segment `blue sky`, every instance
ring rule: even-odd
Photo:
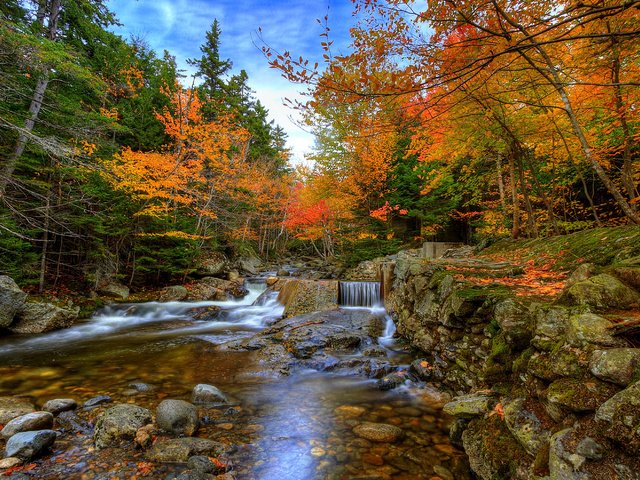
[[[336,53],[345,52],[348,46],[348,29],[353,24],[351,0],[165,0],[109,0],[108,5],[124,25],[115,31],[127,38],[133,35],[144,38],[160,55],[165,49],[175,56],[180,67],[188,70],[186,59],[200,57],[199,46],[203,43],[206,32],[216,17],[222,29],[221,50],[223,57],[232,59],[234,74],[243,69],[247,71],[251,88],[256,91],[256,96],[268,109],[272,118],[287,131],[295,162],[301,161],[305,152],[309,151],[313,143],[313,137],[290,121],[298,115],[281,103],[284,96],[293,100],[304,87],[289,84],[276,70],[270,69],[261,51],[254,44],[259,42],[257,35],[258,28],[262,28],[262,38],[272,47],[278,50],[288,50],[297,56],[301,55],[317,62],[322,56],[320,46],[322,28],[315,20],[328,14],[331,39],[335,42],[332,48]]]

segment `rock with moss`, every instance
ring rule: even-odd
[[[198,455],[202,455],[215,457],[228,452],[228,447],[221,443],[209,439],[188,437],[156,441],[146,453],[146,456],[149,460],[157,462],[184,463],[188,461],[191,456]]]
[[[589,263],[583,263],[576,268],[571,274],[567,280],[565,288],[571,287],[577,283],[585,281],[592,277],[596,274],[596,268],[593,264]]]
[[[618,392],[619,388],[614,385],[593,378],[585,380],[573,378],[563,378],[553,382],[549,387],[547,393],[547,398],[550,402],[554,403],[574,412],[585,412],[594,411]]]
[[[560,301],[573,305],[585,305],[601,309],[614,308],[627,309],[640,306],[640,293],[626,285],[617,278],[608,274],[600,274],[583,281],[575,283],[566,289],[561,296]]]
[[[572,453],[566,449],[564,443],[573,430],[569,428],[555,433],[551,438],[549,452],[549,474],[550,480],[586,480],[593,477],[579,470],[584,463],[586,458],[578,454]]]
[[[640,266],[624,266],[613,269],[613,273],[624,282],[624,283],[637,290],[640,291]]]
[[[613,336],[611,328],[613,326],[611,322],[605,318],[591,313],[575,315],[570,317],[567,332],[567,340],[570,345],[577,347],[582,347],[590,344],[607,347],[619,347],[626,346],[626,342],[620,338]]]
[[[513,478],[528,478],[527,472],[533,459],[522,446],[511,434],[506,425],[497,414],[486,418],[479,418],[471,421],[462,434],[462,442],[469,459],[470,466],[480,479],[487,480]]]
[[[276,284],[276,288],[279,292],[277,300],[285,306],[284,317],[292,317],[313,312],[333,309],[337,307],[338,301],[338,282],[331,280],[312,280],[290,279],[283,279]]]
[[[152,416],[150,411],[137,405],[127,404],[118,404],[104,411],[98,418],[95,425],[94,438],[95,446],[99,449],[112,446],[119,446],[134,439],[138,429],[152,422]]]
[[[506,400],[503,403],[504,418],[508,428],[512,435],[516,438],[529,454],[535,457],[541,449],[545,447],[549,440],[555,424],[551,418],[546,412],[543,405],[531,399],[519,398]]]
[[[554,348],[557,343],[561,341],[567,329],[569,321],[569,309],[561,306],[553,306],[549,307],[536,305],[534,309],[535,313],[535,325],[534,336],[531,343],[537,348],[548,351]]]
[[[469,394],[453,398],[451,402],[447,403],[443,408],[444,412],[450,415],[463,418],[471,418],[484,415],[491,411],[497,403],[495,396],[482,394]]]
[[[627,386],[632,380],[640,375],[640,348],[614,348],[605,350],[596,350],[592,353],[589,365],[591,373],[595,376],[603,380],[615,383],[622,386]]]
[[[508,342],[518,349],[526,348],[531,338],[532,324],[528,308],[526,306],[512,298],[508,298],[497,303],[494,310],[494,318],[502,330]]]
[[[551,371],[559,377],[581,377],[587,370],[589,358],[584,350],[572,347],[568,345],[563,345],[554,349],[550,354],[549,358]]]
[[[595,416],[596,420],[603,422],[606,426],[605,435],[619,443],[629,452],[636,455],[640,455],[640,381],[637,381],[615,395],[602,404],[598,409]]]

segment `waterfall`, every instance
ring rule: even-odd
[[[381,305],[382,301],[381,296],[381,286],[380,282],[365,282],[341,281],[339,284],[339,304],[343,306],[364,307],[372,307]]]

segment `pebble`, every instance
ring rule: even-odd
[[[388,424],[365,422],[354,427],[353,432],[358,436],[365,439],[377,442],[383,442],[390,443],[399,440],[403,435],[403,430],[396,426]]]
[[[317,457],[321,457],[326,455],[326,451],[323,448],[319,447],[313,447],[310,452],[312,456]]]
[[[365,413],[366,409],[362,407],[358,406],[348,405],[341,405],[343,406],[336,407],[334,411],[338,415],[353,417],[359,417]]]
[[[77,402],[73,399],[65,398],[67,399],[55,399],[47,401],[43,406],[42,410],[52,413],[53,415],[57,415],[62,412],[67,411],[73,410],[77,408]]]
[[[84,408],[93,408],[95,407],[103,404],[112,402],[112,398],[110,396],[104,395],[100,395],[102,396],[97,396],[90,399],[86,401],[83,405]]]

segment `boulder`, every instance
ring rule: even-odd
[[[158,300],[162,302],[180,301],[185,299],[189,293],[187,289],[183,286],[179,285],[175,285],[166,287],[161,291]]]
[[[569,309],[564,307],[554,306],[547,308],[539,306],[535,309],[536,315],[534,335],[531,343],[537,348],[544,350],[551,350],[562,337],[565,333],[569,322]]]
[[[194,387],[192,394],[192,402],[196,404],[224,404],[228,403],[228,400],[224,393],[214,386],[206,384],[199,384]]]
[[[48,449],[54,442],[57,435],[55,431],[49,430],[41,430],[37,431],[30,431],[17,433],[8,439],[5,449],[5,457],[17,457],[23,460],[31,460],[37,457]]]
[[[497,402],[496,398],[489,395],[477,394],[471,394],[467,395],[464,395],[453,398],[452,401],[444,405],[443,410],[446,414],[458,417],[467,418],[471,418],[485,415],[493,409]]]
[[[25,303],[18,313],[14,324],[9,327],[12,332],[19,333],[25,333],[29,334],[42,333],[71,326],[77,320],[80,309],[79,307],[69,308],[62,308],[49,303],[33,303]]]
[[[640,291],[640,267],[619,267],[614,269],[615,275],[619,278],[625,283],[636,290]]]
[[[579,412],[586,412],[595,410],[618,392],[619,388],[609,383],[598,380],[594,378],[588,380],[584,380],[573,378],[562,378],[550,384],[547,391],[547,399],[554,404],[560,405],[572,411]]]
[[[190,457],[197,455],[215,457],[224,453],[229,449],[226,445],[209,439],[190,437],[178,438],[158,441],[147,451],[146,456],[149,460],[159,462],[187,462]]]
[[[615,395],[602,404],[596,412],[596,420],[606,423],[607,429],[604,434],[619,443],[632,454],[636,455],[640,455],[640,381],[637,381]]]
[[[462,434],[462,442],[469,459],[470,466],[480,479],[485,480],[516,478],[530,478],[522,473],[530,464],[532,459],[523,447],[510,433],[505,424],[497,414],[484,418],[477,418],[471,421]]]
[[[18,397],[0,397],[0,424],[4,425],[13,419],[23,415],[34,411],[35,409],[34,405],[26,399]]]
[[[565,449],[564,443],[567,437],[572,434],[573,429],[569,428],[558,432],[553,435],[550,440],[549,459],[549,465],[550,479],[555,480],[586,480],[592,478],[579,470],[579,467],[584,463],[585,457],[570,452]]]
[[[104,296],[112,298],[125,300],[129,297],[130,291],[128,287],[119,282],[114,280],[110,280],[102,285],[96,290],[98,294]]]
[[[532,322],[528,310],[525,306],[513,299],[509,298],[500,302],[495,306],[494,313],[494,318],[504,333],[506,340],[517,349],[524,348],[527,346],[531,338],[531,328]]]
[[[392,443],[400,439],[404,434],[403,430],[397,426],[381,423],[364,422],[354,427],[353,430],[354,434],[361,438],[376,442]]]
[[[593,264],[585,263],[578,266],[571,274],[566,281],[565,288],[570,287],[577,283],[587,280],[596,274],[596,268]]]
[[[503,402],[504,419],[507,426],[512,435],[516,438],[529,454],[535,457],[540,450],[545,447],[550,438],[554,424],[553,420],[549,417],[542,405],[537,403],[530,399],[519,398]]]
[[[236,262],[236,266],[237,264],[239,270],[252,275],[257,275],[261,266],[262,266],[262,262],[259,258],[255,257],[240,257]]]
[[[158,406],[156,412],[156,423],[162,429],[173,434],[191,436],[195,433],[199,426],[199,420],[197,408],[192,404],[182,400],[167,399],[162,401]]]
[[[249,292],[244,287],[241,279],[233,281],[226,280],[214,277],[205,277],[190,285],[189,291],[188,300],[201,301],[209,300],[224,301],[233,297],[237,298],[242,297]]]
[[[94,438],[95,446],[99,449],[111,446],[118,446],[125,442],[132,441],[135,437],[137,430],[152,421],[151,412],[144,408],[130,404],[118,404],[104,411],[98,418],[95,425]]]
[[[5,275],[0,275],[0,328],[7,328],[13,321],[15,316],[24,304],[27,297],[27,294],[20,289],[13,279]]]
[[[596,350],[592,353],[589,365],[591,373],[595,376],[603,380],[615,383],[622,386],[627,386],[638,373],[640,365],[640,348],[614,348],[605,350]]]
[[[228,269],[229,263],[226,257],[221,252],[211,252],[199,256],[195,261],[195,275],[202,276],[220,276]]]
[[[589,313],[570,316],[567,332],[567,342],[573,346],[578,347],[582,347],[591,344],[608,347],[625,346],[626,342],[619,338],[612,335],[611,327],[612,323],[604,317]]]
[[[54,399],[48,401],[43,405],[42,410],[48,412],[52,413],[53,415],[57,415],[62,412],[67,411],[73,410],[77,408],[77,402],[73,399]]]
[[[52,429],[53,425],[53,415],[49,412],[41,411],[39,412],[32,412],[15,418],[6,424],[0,432],[1,437],[6,440],[16,434],[21,432]]]
[[[640,293],[624,284],[617,278],[608,274],[600,274],[583,281],[578,282],[565,289],[560,298],[560,301],[574,305],[585,305],[602,309],[613,308],[628,309],[640,305]]]
[[[26,461],[34,459],[44,452],[55,442],[57,434],[52,430],[35,430],[37,431],[15,433],[8,441],[5,450],[5,457],[17,457]]]
[[[337,308],[338,298],[338,281],[328,280],[312,280],[288,279],[277,283],[279,292],[278,301],[285,306],[284,317],[292,317],[308,313],[332,309]]]

